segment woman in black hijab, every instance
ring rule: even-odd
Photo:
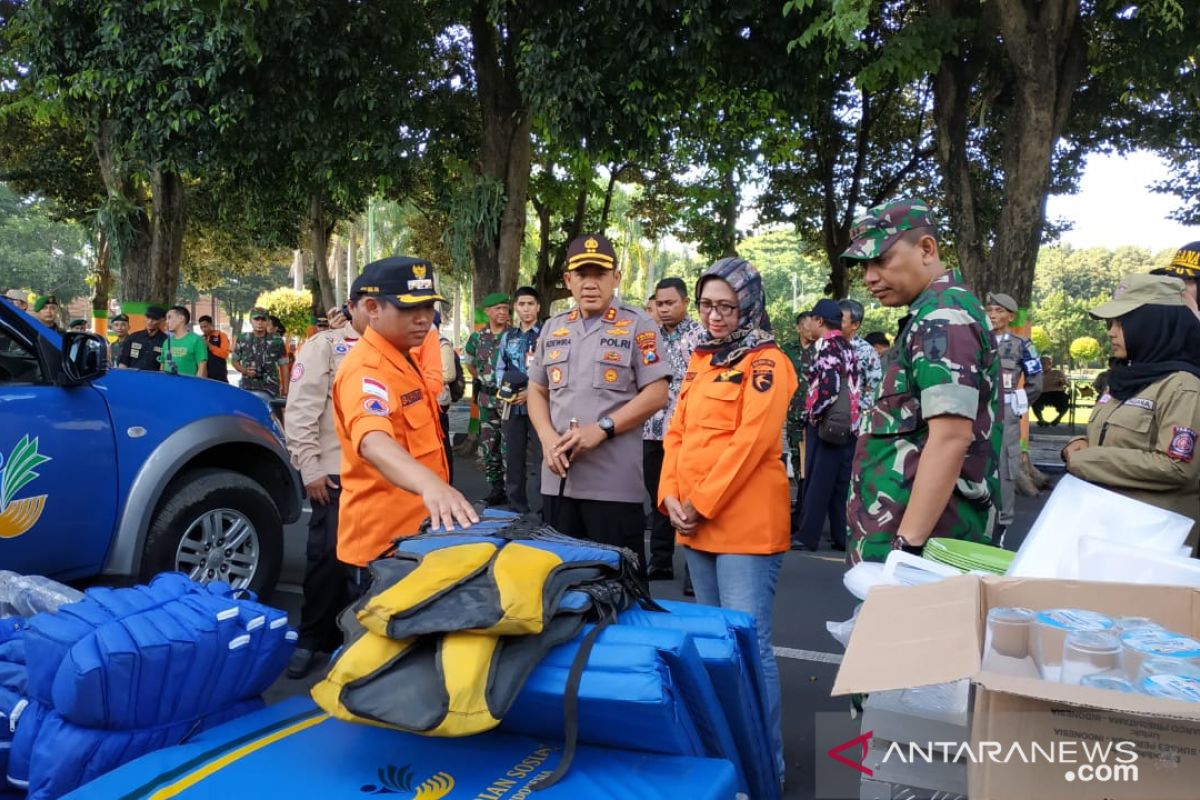
[[[1200,322],[1181,300],[1182,281],[1166,276],[1136,275],[1125,278],[1114,293],[1114,300],[1090,311],[1093,316],[1108,321],[1113,358],[1106,392],[1099,398],[1088,424],[1087,436],[1069,442],[1062,453],[1071,474],[1133,498],[1197,520],[1187,540],[1194,551],[1200,531],[1200,460],[1195,453],[1200,422]]]

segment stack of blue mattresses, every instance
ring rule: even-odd
[[[54,798],[149,751],[181,742],[196,732],[262,707],[258,696],[275,681],[290,657],[296,638],[284,612],[235,595],[226,584],[199,585],[174,572],[158,576],[147,586],[90,589],[82,601],[31,617],[6,641],[0,641],[0,712],[8,724],[0,724],[0,736],[11,736],[6,749],[0,741],[0,765],[10,786],[27,790],[30,799]]]
[[[726,759],[734,766],[738,790],[757,800],[780,796],[780,776],[773,757],[765,711],[762,674],[753,619],[746,614],[699,605],[662,602],[667,613],[632,608],[598,636],[579,686],[579,742],[588,744],[658,753]],[[570,664],[579,645],[577,640],[553,649],[533,672],[499,729],[549,739],[561,738],[564,727],[562,697]]]
[[[196,736],[189,743],[151,753],[67,795],[72,800],[167,797],[183,800],[250,798],[321,798],[325,800],[348,800],[380,795],[423,800],[485,798],[500,800],[608,800],[619,797],[652,800],[686,797],[690,800],[733,800],[737,792],[732,766],[724,760],[614,750],[583,745],[576,751],[570,770],[559,783],[535,793],[531,785],[552,772],[561,756],[561,746],[534,738],[495,731],[459,739],[427,737],[332,719],[306,698],[293,698]]]

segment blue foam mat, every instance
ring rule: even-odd
[[[361,798],[376,794],[412,797],[425,786],[425,797],[455,800],[484,796],[514,800],[528,797],[590,799],[625,797],[653,800],[686,797],[690,800],[730,800],[736,793],[734,767],[725,760],[656,755],[580,745],[570,770],[560,783],[534,795],[528,786],[535,777],[553,771],[561,754],[557,744],[496,732],[459,739],[430,738],[331,719],[306,698],[293,698],[201,734],[187,744],[150,753],[65,796],[73,800],[116,800],[148,797],[157,793],[186,800],[273,797]]]

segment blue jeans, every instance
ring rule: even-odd
[[[775,590],[784,554],[762,555],[716,554],[685,548],[687,564],[691,574],[696,602],[747,613],[755,618],[759,649],[765,681],[767,722],[770,729],[776,757],[782,776],[784,767],[781,730],[781,695],[779,674],[772,643],[772,615]]]

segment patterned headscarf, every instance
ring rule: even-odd
[[[729,284],[738,297],[739,313],[737,328],[724,337],[715,338],[705,329],[696,350],[712,354],[713,366],[722,366],[735,364],[750,350],[774,341],[767,320],[761,276],[749,262],[737,257],[719,259],[703,274],[697,283],[696,294],[698,299],[706,281],[712,278],[721,278]]]

